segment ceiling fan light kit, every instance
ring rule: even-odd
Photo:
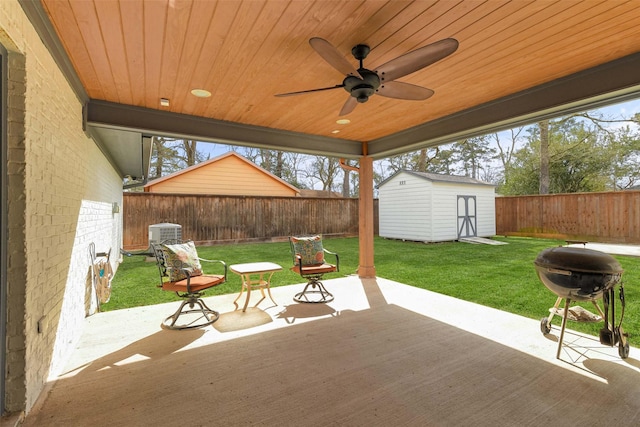
[[[458,40],[451,38],[444,39],[407,53],[388,62],[378,67],[373,71],[364,67],[363,62],[372,49],[366,44],[359,44],[353,47],[351,52],[355,59],[359,61],[359,66],[357,70],[344,58],[334,46],[324,39],[315,37],[309,40],[310,45],[322,58],[334,68],[346,76],[341,84],[329,87],[278,94],[275,96],[282,97],[342,88],[350,95],[338,115],[342,116],[351,113],[358,103],[364,103],[374,94],[396,99],[411,100],[425,100],[434,94],[433,90],[412,84],[394,81],[397,79],[417,71],[448,56],[458,49]]]

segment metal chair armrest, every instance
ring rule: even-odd
[[[299,268],[298,270],[300,275],[303,276],[303,269],[302,258],[299,254],[295,254],[297,255],[294,255],[296,262]]]
[[[190,270],[186,268],[176,268],[176,270],[179,270],[183,272],[186,276],[187,283],[186,284],[187,293],[191,293],[191,289],[190,280],[191,277]]]
[[[227,278],[227,273],[228,267],[226,263],[224,261],[220,260],[210,260],[198,257],[198,260],[207,262],[212,263],[219,263],[223,265],[224,269],[224,279],[226,282]]]
[[[337,253],[330,251],[325,248],[323,248],[324,252],[326,253],[334,256],[336,260],[336,271],[339,271],[339,256]]]

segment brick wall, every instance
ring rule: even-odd
[[[0,41],[10,53],[9,80],[9,191],[9,230],[8,303],[9,308],[7,359],[10,371],[6,384],[6,408],[10,411],[28,411],[38,399],[48,379],[62,372],[64,362],[80,336],[84,317],[96,310],[90,279],[89,243],[95,242],[97,251],[113,250],[112,263],[116,268],[122,236],[121,213],[112,213],[112,203],[122,204],[121,179],[94,143],[82,131],[82,106],[23,13],[17,1],[4,0],[0,6]]]

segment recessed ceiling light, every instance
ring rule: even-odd
[[[330,133],[335,134],[336,134],[340,132],[340,130],[334,130]]]
[[[339,119],[335,122],[338,124],[344,125],[345,124],[349,124],[351,121],[348,119]]]
[[[169,99],[165,98],[161,98],[160,101],[160,105],[164,107],[169,107],[170,104]]]
[[[202,98],[206,98],[211,96],[211,92],[208,91],[203,89],[195,89],[191,90],[191,92],[194,96]]]

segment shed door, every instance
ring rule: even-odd
[[[459,196],[457,198],[457,210],[458,232],[458,238],[471,237],[477,237],[476,201],[476,196]]]

